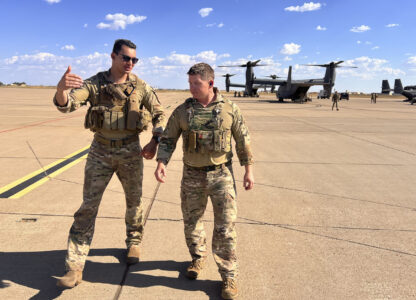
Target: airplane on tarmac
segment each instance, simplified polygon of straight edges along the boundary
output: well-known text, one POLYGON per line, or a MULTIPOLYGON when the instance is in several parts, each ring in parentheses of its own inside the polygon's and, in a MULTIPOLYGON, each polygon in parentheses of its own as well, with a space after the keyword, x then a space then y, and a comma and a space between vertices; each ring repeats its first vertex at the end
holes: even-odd
MULTIPOLYGON (((344 61, 332 62, 328 64, 308 65, 306 66, 311 66, 326 67, 325 77, 317 79, 292 80, 292 66, 289 66, 288 75, 286 80, 278 79, 264 79, 256 78, 254 75, 253 67, 258 66, 265 66, 263 65, 259 65, 260 60, 255 61, 250 61, 243 65, 225 66, 218 66, 221 67, 246 67, 246 80, 245 87, 248 96, 255 96, 257 92, 254 85, 265 85, 274 86, 278 85, 279 87, 276 93, 276 97, 281 101, 285 99, 290 99, 293 101, 298 101, 302 102, 308 100, 307 95, 307 91, 311 86, 322 85, 325 91, 330 95, 335 82, 336 73, 335 69, 344 66, 338 66, 344 61)), ((349 68, 358 68, 356 67, 346 67, 349 68)), ((227 80, 226 85, 227 87, 227 80)))
POLYGON ((382 94, 389 94, 391 90, 392 91, 396 94, 401 94, 407 98, 407 99, 403 101, 408 102, 409 100, 411 105, 413 105, 416 100, 416 87, 415 85, 411 86, 405 86, 404 89, 400 79, 395 79, 394 89, 390 89, 390 86, 388 80, 383 80, 382 83, 382 94))
MULTIPOLYGON (((248 93, 246 89, 246 85, 244 84, 231 83, 230 78, 231 77, 237 74, 230 74, 228 73, 220 76, 225 77, 225 79, 226 91, 229 92, 231 86, 232 87, 244 88, 245 90, 243 95, 248 97, 248 93)), ((254 97, 259 97, 258 93, 257 92, 259 88, 263 88, 266 90, 267 87, 271 87, 271 91, 273 94, 274 90, 274 85, 270 86, 266 85, 253 85, 252 88, 252 93, 254 97)))

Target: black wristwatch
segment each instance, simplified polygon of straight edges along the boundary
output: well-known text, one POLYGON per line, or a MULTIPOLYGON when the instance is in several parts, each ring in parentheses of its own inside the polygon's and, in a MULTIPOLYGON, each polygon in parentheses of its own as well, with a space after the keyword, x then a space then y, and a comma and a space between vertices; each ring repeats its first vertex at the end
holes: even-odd
POLYGON ((152 135, 152 139, 158 144, 160 143, 161 137, 159 136, 154 135, 153 137, 152 135))

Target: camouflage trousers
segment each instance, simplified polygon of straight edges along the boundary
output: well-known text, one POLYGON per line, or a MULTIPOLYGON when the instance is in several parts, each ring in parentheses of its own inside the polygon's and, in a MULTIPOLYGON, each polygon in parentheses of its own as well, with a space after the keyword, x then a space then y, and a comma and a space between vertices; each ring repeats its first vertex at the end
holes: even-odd
POLYGON ((237 212, 235 184, 231 166, 211 171, 200 170, 184 165, 181 187, 181 205, 184 222, 184 229, 186 241, 192 259, 207 258, 206 236, 202 220, 207 204, 207 198, 210 197, 214 212, 214 225, 212 245, 212 252, 220 273, 223 278, 228 277, 237 277, 238 269, 236 253, 236 249, 237 237, 235 227, 235 223, 237 212))
POLYGON ((126 243, 127 247, 141 243, 143 232, 143 213, 141 200, 142 192, 143 168, 143 159, 140 155, 141 149, 139 142, 135 142, 118 148, 100 144, 94 140, 90 149, 85 168, 85 172, 82 204, 74 216, 74 221, 69 233, 67 254, 65 262, 66 270, 83 270, 93 236, 95 226, 95 222, 102 196, 114 172, 118 177, 125 193, 126 203, 125 221, 127 238, 126 243))

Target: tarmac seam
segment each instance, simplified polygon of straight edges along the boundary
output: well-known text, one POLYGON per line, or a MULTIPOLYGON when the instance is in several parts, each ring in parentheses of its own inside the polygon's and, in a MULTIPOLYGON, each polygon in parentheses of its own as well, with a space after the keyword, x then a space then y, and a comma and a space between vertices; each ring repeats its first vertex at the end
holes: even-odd
MULTIPOLYGON (((349 230, 366 231, 379 231, 402 232, 407 232, 412 233, 416 232, 416 229, 401 229, 379 228, 358 227, 336 226, 310 225, 293 224, 279 223, 272 223, 261 221, 259 221, 243 217, 236 217, 239 219, 246 220, 250 222, 235 221, 236 224, 247 225, 265 226, 278 227, 312 228, 329 229, 349 230)), ((0 215, 32 216, 55 217, 60 217, 73 218, 73 215, 44 214, 36 213, 22 213, 4 212, 0 212, 0 215)), ((183 219, 163 218, 148 218, 149 221, 154 221, 179 222, 183 222, 183 219)), ((97 219, 124 220, 124 217, 98 216, 97 215, 97 219)), ((213 223, 214 220, 204 219, 201 221, 208 223, 213 223)), ((208 212, 212 212, 213 211, 205 210, 208 212)), ((172 204, 177 204, 175 203, 169 203, 172 204)))
POLYGON ((0 134, 3 133, 14 131, 30 127, 32 127, 40 125, 47 123, 64 120, 73 118, 78 117, 84 115, 82 114, 77 114, 79 115, 67 116, 69 117, 58 118, 50 120, 40 122, 36 123, 30 123, 27 125, 22 126, 20 127, 8 129, 0 131, 0 134))
POLYGON ((286 116, 286 117, 303 123, 309 125, 326 130, 329 132, 332 132, 349 137, 355 139, 369 143, 386 148, 392 150, 398 151, 403 153, 411 155, 416 156, 416 153, 410 152, 403 150, 399 149, 389 146, 379 143, 371 141, 366 139, 351 135, 335 130, 320 126, 303 120, 301 120, 291 117, 286 116))

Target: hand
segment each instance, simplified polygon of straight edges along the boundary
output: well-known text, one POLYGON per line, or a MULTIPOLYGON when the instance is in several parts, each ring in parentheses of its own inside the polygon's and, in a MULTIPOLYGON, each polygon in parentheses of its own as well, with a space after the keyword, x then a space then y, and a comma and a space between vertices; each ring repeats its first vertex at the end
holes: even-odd
POLYGON ((142 150, 140 154, 141 155, 146 159, 151 159, 155 156, 157 148, 157 143, 152 139, 142 150))
POLYGON ((71 74, 71 66, 68 66, 67 70, 66 71, 59 82, 57 86, 57 91, 60 92, 66 91, 66 90, 74 88, 78 88, 82 87, 83 83, 83 81, 81 77, 75 74, 71 74))
POLYGON ((164 163, 159 161, 156 169, 154 174, 157 181, 163 183, 165 182, 163 178, 166 177, 166 168, 164 164, 164 163))
POLYGON ((246 171, 244 176, 243 185, 245 189, 246 190, 250 190, 253 188, 254 184, 254 177, 251 169, 251 165, 247 165, 246 167, 245 165, 246 171))

